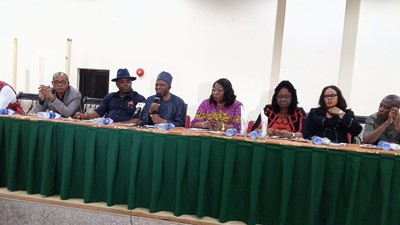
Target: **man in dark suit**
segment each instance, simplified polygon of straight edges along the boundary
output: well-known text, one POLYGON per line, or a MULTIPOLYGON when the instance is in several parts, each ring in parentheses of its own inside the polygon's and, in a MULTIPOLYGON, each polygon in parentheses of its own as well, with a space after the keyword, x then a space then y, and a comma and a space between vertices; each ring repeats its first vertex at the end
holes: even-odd
POLYGON ((96 118, 101 117, 111 118, 114 122, 118 122, 129 121, 135 124, 139 124, 139 117, 140 113, 134 113, 140 111, 137 111, 137 104, 140 103, 144 104, 146 99, 141 95, 132 89, 132 81, 136 80, 136 77, 130 76, 129 72, 126 68, 124 69, 119 69, 117 72, 117 77, 111 80, 116 83, 117 88, 118 87, 119 91, 110 93, 106 95, 98 107, 92 112, 83 114, 84 113, 77 112, 74 116, 74 118, 79 119, 92 119, 96 118))

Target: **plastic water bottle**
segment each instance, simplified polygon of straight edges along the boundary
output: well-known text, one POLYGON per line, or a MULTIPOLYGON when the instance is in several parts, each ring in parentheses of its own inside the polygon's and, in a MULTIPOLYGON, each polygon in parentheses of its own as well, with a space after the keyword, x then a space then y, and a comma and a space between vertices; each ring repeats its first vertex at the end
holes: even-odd
POLYGON ((48 119, 56 119, 61 117, 61 115, 52 111, 48 111, 50 112, 38 112, 37 115, 39 118, 48 119))
POLYGON ((3 115, 10 115, 15 114, 15 111, 8 109, 0 109, 0 114, 3 115))
POLYGON ((324 137, 324 138, 317 136, 313 136, 311 139, 312 143, 316 145, 320 145, 324 144, 325 145, 330 145, 331 143, 331 142, 328 138, 324 137))
POLYGON ((229 128, 231 129, 227 129, 225 132, 226 135, 229 136, 233 136, 237 134, 239 132, 234 128, 229 128))
POLYGON ((101 117, 99 118, 95 118, 94 120, 97 124, 108 125, 113 123, 113 120, 110 118, 105 118, 101 117))
POLYGON ((249 133, 249 136, 251 139, 255 139, 259 138, 260 135, 258 131, 253 131, 249 133))
POLYGON ((391 150, 400 151, 400 145, 395 143, 390 143, 391 147, 391 150))
POLYGON ((155 127, 156 129, 165 130, 169 130, 175 128, 175 125, 171 123, 158 123, 160 124, 156 124, 155 127))
POLYGON ((391 144, 388 142, 383 141, 379 141, 378 146, 377 144, 378 148, 379 149, 387 151, 391 149, 391 144))

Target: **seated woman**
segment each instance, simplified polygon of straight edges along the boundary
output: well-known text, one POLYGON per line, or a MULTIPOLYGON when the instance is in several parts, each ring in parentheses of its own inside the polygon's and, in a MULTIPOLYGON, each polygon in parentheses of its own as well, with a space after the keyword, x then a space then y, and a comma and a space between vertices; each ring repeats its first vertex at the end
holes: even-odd
MULTIPOLYGON (((305 135, 302 132, 307 130, 306 125, 307 116, 303 108, 297 107, 298 103, 297 95, 296 90, 292 84, 289 81, 285 80, 279 83, 275 89, 272 99, 272 103, 265 106, 264 109, 264 113, 268 118, 268 123, 267 136, 278 136, 282 138, 294 138, 296 137, 301 138, 305 135)), ((252 130, 259 129, 261 121, 261 115, 259 115, 255 123, 252 128, 252 130)))
POLYGON ((360 134, 362 130, 362 126, 356 121, 354 112, 347 108, 346 102, 339 88, 333 85, 323 88, 319 100, 320 107, 311 109, 308 116, 308 137, 317 136, 326 137, 334 142, 348 143, 348 133, 355 137, 360 134))
POLYGON ((213 83, 212 91, 210 97, 202 102, 198 108, 194 118, 191 123, 191 128, 200 128, 218 130, 225 131, 226 129, 233 128, 240 130, 241 112, 241 107, 242 103, 236 100, 236 96, 234 93, 231 82, 228 79, 222 78, 213 83))

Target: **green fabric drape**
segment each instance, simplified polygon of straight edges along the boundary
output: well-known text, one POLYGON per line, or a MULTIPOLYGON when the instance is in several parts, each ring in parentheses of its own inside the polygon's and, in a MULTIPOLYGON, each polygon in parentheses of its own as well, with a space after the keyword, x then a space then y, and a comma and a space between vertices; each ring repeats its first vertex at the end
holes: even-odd
POLYGON ((308 224, 383 225, 400 223, 400 196, 397 192, 400 188, 400 158, 395 156, 342 151, 320 148, 301 147, 256 143, 225 138, 190 136, 82 126, 57 122, 21 120, 0 116, 0 186, 7 187, 10 191, 25 190, 30 194, 59 195, 61 199, 82 198, 85 203, 96 202, 106 202, 109 206, 117 204, 127 204, 128 209, 140 207, 148 208, 150 212, 171 211, 177 216, 188 214, 200 217, 209 216, 216 218, 221 222, 237 220, 250 224, 308 224))

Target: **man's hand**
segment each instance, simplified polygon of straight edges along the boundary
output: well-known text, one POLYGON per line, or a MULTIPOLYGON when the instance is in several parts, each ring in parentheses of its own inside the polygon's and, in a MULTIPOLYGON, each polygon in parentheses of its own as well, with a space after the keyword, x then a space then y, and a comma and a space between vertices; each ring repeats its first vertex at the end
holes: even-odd
POLYGON ((154 112, 158 112, 160 105, 160 104, 153 102, 150 107, 150 114, 152 114, 154 112))
POLYGON ((384 122, 390 124, 395 122, 396 118, 399 117, 399 109, 396 107, 392 107, 389 112, 388 118, 386 122, 384 122))
POLYGON ((78 119, 83 120, 81 119, 86 119, 84 114, 80 112, 76 112, 73 116, 74 119, 78 119))
POLYGON ((154 124, 162 123, 166 123, 168 121, 162 118, 157 114, 152 114, 150 115, 154 124))
POLYGON ((400 133, 400 120, 399 109, 395 107, 392 107, 391 112, 388 114, 392 113, 394 118, 394 121, 393 121, 395 128, 397 131, 398 132, 400 133), (392 112, 393 110, 393 113, 392 112))
POLYGON ((43 101, 47 98, 48 98, 52 101, 54 101, 56 97, 53 94, 50 90, 50 86, 40 85, 38 89, 39 89, 39 97, 41 101, 43 101))

